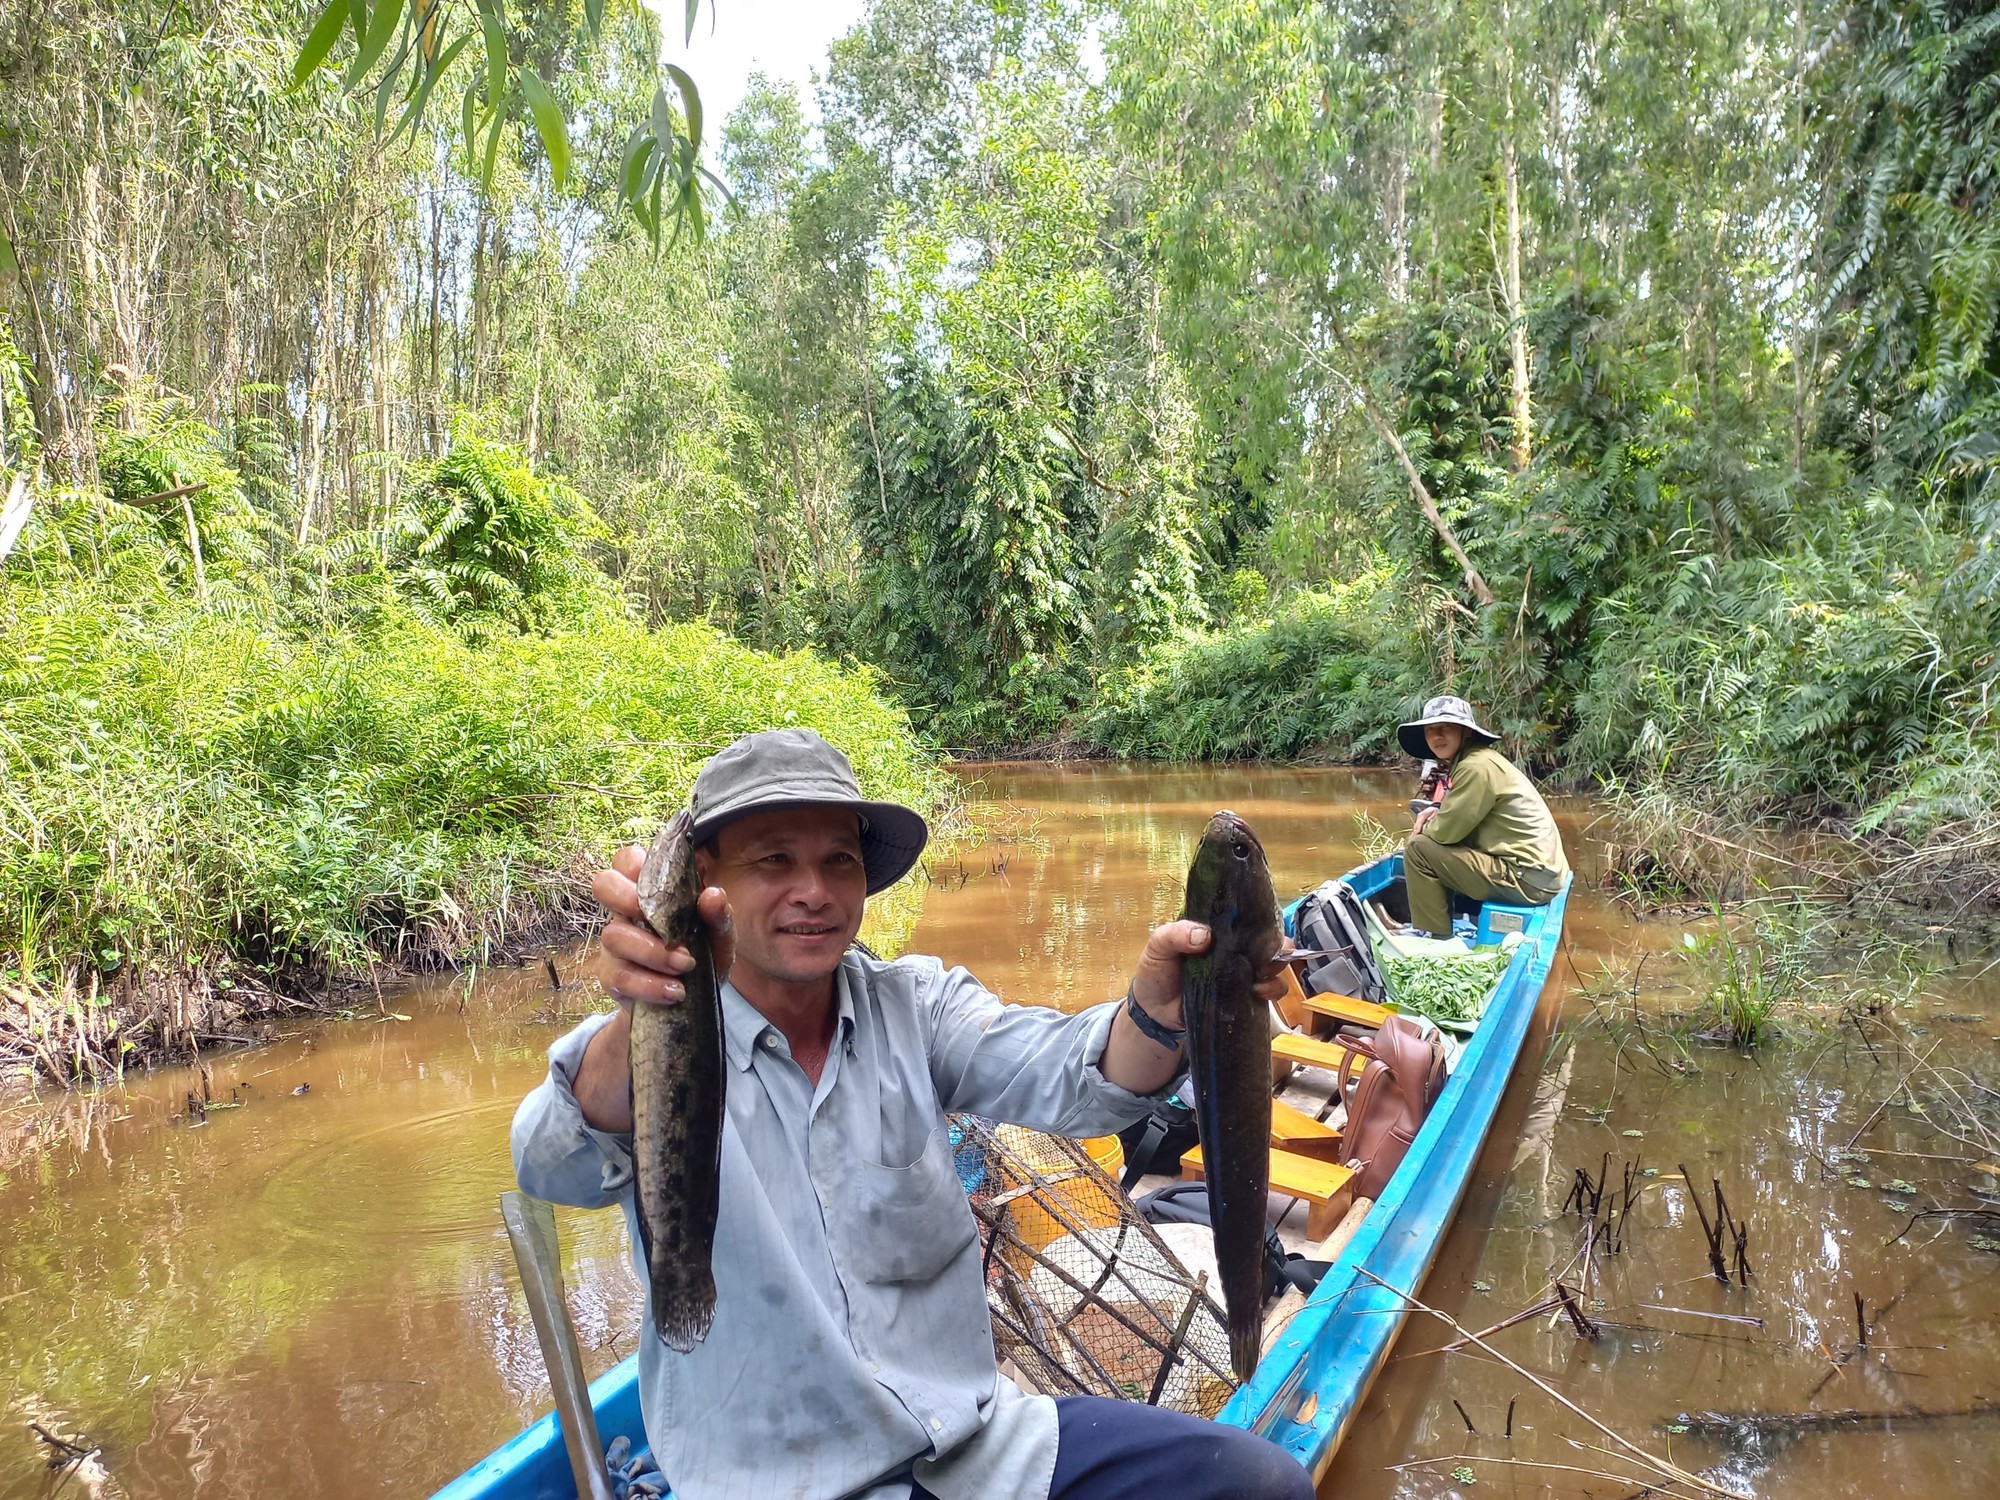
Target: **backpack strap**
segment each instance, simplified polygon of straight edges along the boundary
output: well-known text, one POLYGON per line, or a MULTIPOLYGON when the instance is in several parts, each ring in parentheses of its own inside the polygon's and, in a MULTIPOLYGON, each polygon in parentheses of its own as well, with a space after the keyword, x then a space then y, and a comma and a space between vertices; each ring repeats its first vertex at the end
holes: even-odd
POLYGON ((1121 1189, 1128 1193, 1150 1169, 1154 1158, 1168 1133, 1168 1124, 1156 1112, 1144 1119, 1136 1144, 1129 1154, 1120 1182, 1121 1189))

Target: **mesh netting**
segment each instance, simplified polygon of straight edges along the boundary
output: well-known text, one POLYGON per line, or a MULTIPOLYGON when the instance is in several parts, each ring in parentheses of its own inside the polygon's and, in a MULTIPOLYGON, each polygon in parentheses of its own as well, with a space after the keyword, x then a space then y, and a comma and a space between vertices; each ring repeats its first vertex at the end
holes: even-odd
POLYGON ((1080 1142, 969 1116, 951 1117, 958 1173, 980 1227, 995 1347, 1024 1385, 1051 1395, 1089 1394, 1144 1402, 1213 1418, 1234 1390, 1222 1311, 1208 1287, 1208 1272, 1192 1273, 1080 1142))

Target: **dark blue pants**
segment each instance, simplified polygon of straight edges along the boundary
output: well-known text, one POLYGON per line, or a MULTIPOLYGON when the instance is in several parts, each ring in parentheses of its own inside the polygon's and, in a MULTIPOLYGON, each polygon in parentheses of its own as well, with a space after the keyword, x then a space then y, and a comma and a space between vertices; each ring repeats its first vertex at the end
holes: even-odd
MULTIPOLYGON (((1049 1500, 1311 1500, 1315 1489, 1305 1469, 1280 1447, 1252 1433, 1139 1403, 1088 1396, 1057 1398, 1060 1436, 1049 1500)), ((914 1500, 925 1500, 926 1493, 918 1486, 914 1500)))

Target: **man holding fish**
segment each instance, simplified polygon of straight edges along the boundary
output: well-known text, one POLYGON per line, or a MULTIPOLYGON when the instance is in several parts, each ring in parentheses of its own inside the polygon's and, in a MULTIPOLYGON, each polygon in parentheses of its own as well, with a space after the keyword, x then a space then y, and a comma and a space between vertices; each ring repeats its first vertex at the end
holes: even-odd
MULTIPOLYGON (((1135 1402, 1026 1395, 997 1373, 975 1222, 955 1170, 945 1113, 960 1110, 1070 1136, 1104 1135, 1143 1116, 1182 1070, 1184 961, 1220 968, 1209 928, 1182 919, 1148 934, 1126 997, 1076 1014, 1003 1003, 968 974, 921 955, 884 962, 853 946, 867 898, 903 877, 921 855, 928 829, 912 809, 863 799, 847 758, 809 730, 747 735, 713 757, 696 782, 690 811, 647 854, 626 848, 592 886, 609 911, 601 974, 619 1009, 588 1020, 551 1047, 549 1078, 524 1100, 513 1126, 514 1159, 523 1189, 559 1203, 625 1207, 649 1307, 639 1363, 642 1414, 662 1471, 685 1500, 748 1496, 1073 1500, 1149 1496, 1307 1500, 1311 1480, 1284 1451, 1257 1436, 1135 1402), (669 1159, 650 1178, 634 1142, 635 1102, 670 1121, 648 1140, 669 1159), (708 1271, 678 1264, 709 1239, 708 1271)), ((1281 991, 1273 939, 1270 957, 1248 979, 1260 1003, 1281 991)))

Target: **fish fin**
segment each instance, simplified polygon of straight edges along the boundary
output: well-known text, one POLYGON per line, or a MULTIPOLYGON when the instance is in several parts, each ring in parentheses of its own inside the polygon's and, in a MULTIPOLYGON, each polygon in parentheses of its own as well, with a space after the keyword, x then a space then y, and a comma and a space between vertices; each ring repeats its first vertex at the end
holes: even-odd
POLYGON ((650 1275, 652 1264, 652 1247, 643 1192, 640 1184, 639 1175, 635 1172, 632 1186, 635 1206, 634 1218, 639 1236, 643 1261, 650 1275))

